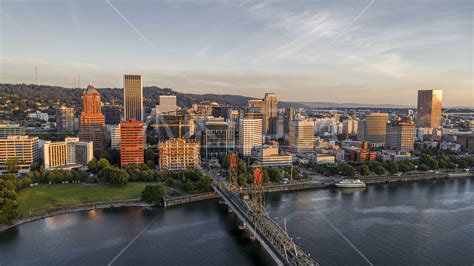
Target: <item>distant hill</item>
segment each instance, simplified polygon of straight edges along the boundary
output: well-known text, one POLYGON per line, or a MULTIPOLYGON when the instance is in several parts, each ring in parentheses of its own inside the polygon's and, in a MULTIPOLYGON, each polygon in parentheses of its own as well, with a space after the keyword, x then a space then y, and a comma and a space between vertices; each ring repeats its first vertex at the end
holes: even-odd
POLYGON ((416 108, 413 106, 405 105, 383 104, 374 104, 352 103, 343 103, 323 102, 300 102, 300 104, 302 104, 310 108, 362 108, 366 107, 371 108, 416 108))
MULTIPOLYGON (((0 96, 3 100, 7 99, 14 100, 13 102, 20 107, 20 109, 34 108, 40 103, 53 107, 61 104, 74 107, 79 111, 82 109, 82 94, 85 89, 69 88, 55 86, 27 84, 0 84, 0 96)), ((176 95, 177 99, 178 105, 189 108, 195 103, 208 102, 215 102, 232 106, 242 107, 247 105, 247 100, 252 98, 247 96, 224 94, 197 94, 177 92, 169 88, 161 88, 153 86, 151 87, 144 87, 144 105, 148 110, 154 107, 158 103, 159 95, 176 95)), ((123 88, 98 88, 101 94, 103 102, 110 103, 114 100, 118 104, 123 104, 123 88)), ((279 107, 303 108, 305 105, 299 103, 287 102, 279 102, 279 107)))

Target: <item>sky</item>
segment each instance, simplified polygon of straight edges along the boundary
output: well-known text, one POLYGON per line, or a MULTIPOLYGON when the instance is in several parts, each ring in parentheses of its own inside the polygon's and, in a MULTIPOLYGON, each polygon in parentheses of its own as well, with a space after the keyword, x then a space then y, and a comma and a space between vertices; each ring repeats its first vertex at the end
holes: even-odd
POLYGON ((96 87, 122 87, 122 74, 142 74, 145 86, 169 87, 182 92, 233 94, 262 97, 265 92, 276 92, 280 100, 315 102, 355 102, 360 103, 416 105, 417 89, 443 89, 444 106, 474 106, 473 69, 473 44, 474 34, 473 1, 444 0, 408 1, 391 0, 283 1, 254 0, 74 0, 0 0, 0 83, 35 83, 35 66, 39 84, 59 85, 69 87, 86 86, 90 80, 96 87))

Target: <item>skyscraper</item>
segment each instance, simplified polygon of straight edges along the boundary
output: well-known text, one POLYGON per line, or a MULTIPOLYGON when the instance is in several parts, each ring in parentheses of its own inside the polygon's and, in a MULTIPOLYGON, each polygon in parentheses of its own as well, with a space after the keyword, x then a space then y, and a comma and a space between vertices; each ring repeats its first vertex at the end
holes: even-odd
POLYGON ((142 75, 129 75, 125 74, 123 77, 124 95, 124 121, 132 120, 143 121, 144 117, 143 102, 143 98, 142 75))
POLYGON ((289 150, 293 152, 298 153, 312 152, 314 147, 314 122, 307 120, 294 120, 290 122, 289 131, 289 150))
POLYGON ((360 125, 358 129, 358 137, 357 137, 359 141, 366 141, 370 142, 372 146, 384 146, 386 141, 386 126, 389 119, 387 113, 371 113, 366 115, 365 119, 360 125))
POLYGON ((386 133, 386 143, 385 147, 388 149, 393 149, 399 151, 406 152, 413 151, 414 147, 415 129, 415 125, 407 123, 399 122, 394 122, 387 124, 386 133))
POLYGON ((201 154, 206 162, 207 162, 213 159, 218 159, 219 157, 227 155, 229 152, 230 147, 229 142, 229 122, 219 121, 206 121, 203 127, 199 129, 200 133, 200 137, 201 141, 201 154))
POLYGON ((432 128, 436 128, 440 127, 441 123, 442 96, 442 90, 419 90, 418 93, 417 114, 416 119, 416 127, 432 128))
POLYGON ((239 151, 243 156, 247 157, 251 155, 251 150, 254 146, 258 146, 262 144, 262 119, 242 118, 239 122, 239 151))
POLYGON ((274 118, 278 116, 278 108, 277 110, 278 100, 277 95, 274 93, 266 93, 263 99, 262 100, 256 99, 254 99, 248 100, 248 103, 249 107, 258 108, 260 109, 264 117, 263 124, 263 132, 268 135, 270 132, 270 118, 274 118))
POLYGON ((105 124, 110 125, 117 125, 120 123, 121 119, 121 106, 112 104, 113 105, 106 105, 102 107, 102 111, 105 117, 105 124))
POLYGON ((104 130, 105 126, 105 118, 101 111, 101 98, 100 94, 96 88, 91 84, 87 88, 83 95, 83 111, 81 114, 79 122, 80 127, 79 132, 79 137, 81 141, 93 141, 93 149, 95 154, 98 155, 102 153, 104 149, 105 145, 105 134, 104 130))
POLYGON ((131 120, 129 121, 122 121, 120 124, 120 159, 122 167, 129 165, 135 165, 144 163, 144 147, 145 143, 144 126, 144 122, 131 120))
POLYGON ((74 118, 75 112, 74 108, 66 107, 67 106, 62 106, 56 110, 56 122, 57 130, 61 132, 67 132, 69 133, 74 131, 74 118))

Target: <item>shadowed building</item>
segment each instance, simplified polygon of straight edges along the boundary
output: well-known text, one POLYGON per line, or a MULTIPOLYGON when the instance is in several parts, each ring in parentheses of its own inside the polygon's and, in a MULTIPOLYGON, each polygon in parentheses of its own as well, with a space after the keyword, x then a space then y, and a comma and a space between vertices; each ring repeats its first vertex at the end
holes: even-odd
POLYGON ((69 133, 74 132, 74 118, 75 112, 74 108, 63 106, 62 106, 56 110, 56 126, 58 131, 63 132, 69 133))
POLYGON ((144 116, 143 103, 143 98, 142 75, 127 75, 127 74, 123 76, 124 96, 124 121, 132 120, 143 121, 144 116))
POLYGON ((105 148, 105 118, 101 111, 101 98, 100 94, 96 88, 91 84, 87 88, 83 95, 83 111, 81 114, 79 122, 80 128, 79 132, 79 136, 80 140, 85 142, 92 141, 93 143, 93 149, 95 155, 100 155, 105 148))
POLYGON ((419 90, 418 93, 417 114, 416 119, 416 127, 427 128, 438 128, 441 126, 442 90, 419 90))
POLYGON ((415 126, 414 124, 405 123, 401 122, 395 123, 387 124, 386 133, 386 143, 385 147, 388 149, 391 149, 404 152, 409 152, 414 150, 415 126))

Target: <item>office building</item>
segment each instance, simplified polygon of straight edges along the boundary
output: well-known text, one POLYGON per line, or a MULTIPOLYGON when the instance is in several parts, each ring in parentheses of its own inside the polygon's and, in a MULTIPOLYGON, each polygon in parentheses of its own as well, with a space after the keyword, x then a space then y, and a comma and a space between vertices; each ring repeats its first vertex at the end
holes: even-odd
POLYGON ((115 125, 111 127, 110 128, 110 132, 111 148, 115 150, 120 150, 120 125, 115 125))
POLYGON ((102 107, 102 111, 105 117, 105 124, 108 125, 118 125, 121 121, 121 106, 112 104, 113 105, 105 105, 102 107))
POLYGON ((99 94, 98 90, 90 83, 83 95, 83 110, 80 116, 79 123, 79 140, 87 142, 92 141, 93 143, 94 154, 99 155, 104 151, 105 147, 105 118, 101 111, 101 105, 102 105, 100 93, 99 94))
POLYGON ((138 165, 144 163, 144 150, 145 142, 144 123, 140 121, 131 120, 129 121, 122 121, 120 124, 120 161, 122 167, 129 165, 138 165))
POLYGON ((0 139, 0 168, 6 169, 6 162, 12 159, 16 159, 19 167, 21 170, 28 169, 31 165, 35 161, 39 160, 40 156, 39 151, 39 138, 30 136, 9 136, 6 138, 0 139))
POLYGON ((456 143, 459 144, 460 144, 462 152, 474 152, 474 133, 469 133, 471 134, 463 134, 457 135, 456 139, 456 143))
POLYGON ((441 120, 442 98, 442 90, 419 90, 418 93, 417 111, 416 122, 416 127, 423 128, 439 128, 441 125, 441 120))
POLYGON ((75 123, 74 120, 75 111, 74 108, 66 107, 67 106, 62 106, 56 110, 56 126, 58 131, 61 132, 70 133, 74 132, 75 127, 74 126, 75 123))
POLYGON ((270 118, 274 118, 277 117, 278 113, 278 108, 277 110, 278 103, 278 99, 276 94, 274 93, 266 93, 263 99, 254 99, 248 100, 248 106, 251 107, 255 108, 260 109, 263 116, 264 117, 262 127, 263 125, 263 133, 268 134, 270 134, 270 118))
POLYGON ((358 129, 358 133, 357 140, 362 141, 366 141, 370 142, 371 146, 376 147, 384 146, 386 141, 386 127, 388 120, 388 113, 371 113, 365 116, 365 120, 361 121, 358 129))
POLYGON ((239 152, 245 157, 251 156, 251 150, 253 147, 261 145, 263 137, 262 134, 262 119, 243 118, 239 120, 239 152))
POLYGON ((1 123, 0 126, 0 139, 3 139, 8 137, 9 136, 19 136, 26 135, 26 131, 24 127, 22 127, 18 124, 6 123, 1 123))
POLYGON ((124 120, 126 121, 130 120, 143 121, 144 117, 143 101, 143 97, 142 76, 140 75, 127 75, 127 74, 123 76, 124 96, 124 120))
POLYGON ((253 147, 251 152, 252 156, 257 162, 260 166, 265 167, 290 167, 292 164, 292 159, 293 159, 292 155, 286 154, 280 154, 278 146, 272 145, 261 145, 253 147))
POLYGON ((388 123, 386 130, 386 143, 385 148, 405 152, 409 152, 414 150, 415 129, 415 125, 413 124, 398 122, 388 123))
POLYGON ((289 150, 295 153, 305 153, 312 152, 314 147, 314 122, 307 120, 294 120, 290 122, 289 131, 289 150))
POLYGON ((213 159, 217 159, 224 156, 228 154, 230 149, 229 140, 229 123, 222 121, 208 121, 204 123, 203 127, 197 130, 196 137, 199 135, 199 138, 201 142, 201 155, 203 159, 207 162, 213 159))
POLYGON ((177 110, 176 97, 175 95, 160 95, 159 98, 159 104, 157 105, 156 106, 155 110, 157 115, 165 114, 170 112, 174 112, 177 110))
POLYGON ((79 141, 79 138, 67 138, 61 142, 56 142, 46 141, 43 146, 43 155, 44 165, 45 169, 68 169, 75 168, 87 165, 93 158, 93 144, 90 140, 89 142, 79 141))
POLYGON ((171 139, 164 142, 159 143, 158 151, 159 153, 159 161, 160 169, 173 171, 180 170, 189 169, 193 169, 199 167, 200 163, 200 145, 199 141, 192 140, 188 139, 171 139))

